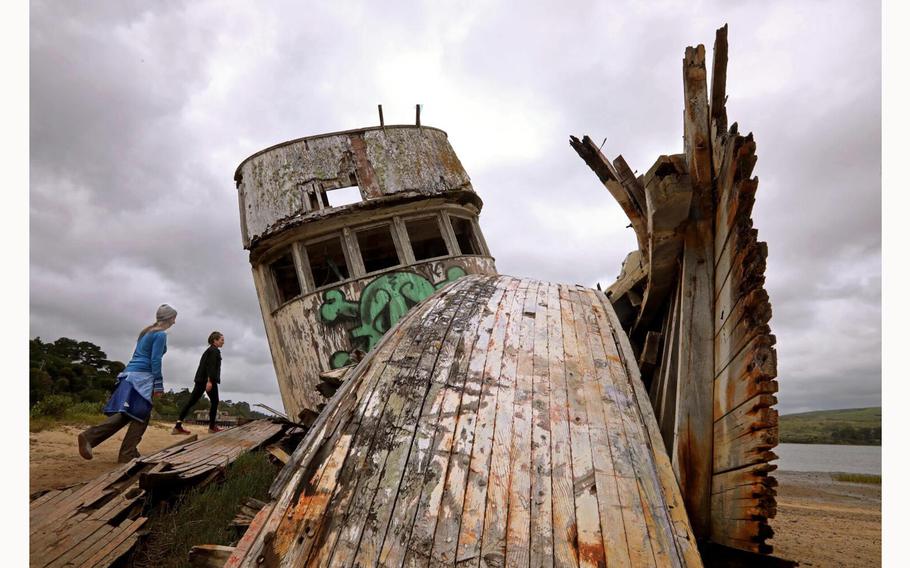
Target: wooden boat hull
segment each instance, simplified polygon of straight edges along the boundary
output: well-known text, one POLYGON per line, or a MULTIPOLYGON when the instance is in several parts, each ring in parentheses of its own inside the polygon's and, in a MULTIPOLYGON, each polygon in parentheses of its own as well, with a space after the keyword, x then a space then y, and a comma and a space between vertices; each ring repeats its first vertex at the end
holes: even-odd
POLYGON ((256 518, 227 565, 398 565, 701 566, 701 562, 679 490, 629 344, 608 300, 596 290, 504 276, 465 276, 413 309, 351 373, 326 407, 273 486, 274 504, 256 518))

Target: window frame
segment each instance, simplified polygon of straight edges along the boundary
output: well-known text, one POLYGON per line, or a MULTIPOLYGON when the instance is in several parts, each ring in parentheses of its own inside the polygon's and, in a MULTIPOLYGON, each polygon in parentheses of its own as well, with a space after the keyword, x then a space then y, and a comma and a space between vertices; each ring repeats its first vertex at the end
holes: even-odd
POLYGON ((451 237, 459 256, 489 256, 485 242, 479 230, 479 226, 474 217, 463 214, 445 212, 446 224, 451 232, 451 237), (471 227, 474 244, 479 248, 478 253, 467 253, 461 250, 454 227, 451 221, 452 217, 467 221, 471 227))
POLYGON ((417 214, 401 218, 401 231, 410 253, 409 262, 413 264, 432 261, 457 256, 454 251, 458 250, 452 246, 453 244, 446 230, 446 223, 439 213, 432 213, 428 214, 417 214), (408 222, 425 220, 428 219, 434 219, 439 230, 439 234, 443 241, 447 252, 443 255, 422 259, 416 259, 407 226, 408 222))
POLYGON ((307 294, 338 286, 357 278, 357 274, 352 261, 348 243, 344 230, 340 231, 335 231, 304 240, 300 240, 295 243, 299 249, 303 267, 308 285, 307 294), (312 272, 306 246, 315 245, 335 238, 339 239, 344 257, 348 274, 347 278, 317 287, 312 272))
POLYGON ((396 221, 397 216, 393 216, 354 228, 346 227, 346 230, 350 232, 351 238, 351 244, 354 248, 358 257, 359 267, 362 272, 358 277, 362 277, 377 274, 385 271, 396 270, 411 264, 408 258, 404 253, 404 247, 402 243, 402 239, 399 233, 400 225, 400 221, 396 221), (361 232, 377 228, 382 226, 387 226, 391 235, 398 261, 397 265, 382 268, 378 270, 371 271, 367 271, 363 258, 359 240, 357 234, 361 232))
POLYGON ((295 242, 290 244, 280 247, 261 264, 264 273, 263 275, 268 283, 271 298, 270 299, 274 311, 291 302, 304 296, 307 292, 305 279, 301 278, 301 273, 299 261, 299 257, 295 249, 295 242), (294 268, 294 272, 297 279, 299 291, 297 295, 282 300, 282 296, 272 264, 285 256, 290 256, 294 268))

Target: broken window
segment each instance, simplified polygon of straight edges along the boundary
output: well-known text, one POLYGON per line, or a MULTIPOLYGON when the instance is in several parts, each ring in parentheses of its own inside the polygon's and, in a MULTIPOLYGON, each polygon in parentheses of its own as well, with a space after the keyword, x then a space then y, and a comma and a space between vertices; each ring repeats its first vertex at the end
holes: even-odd
POLYGON ((361 202, 362 198, 359 187, 355 185, 329 190, 325 192, 328 207, 338 207, 361 202))
POLYGON ((336 236, 314 243, 306 244, 305 248, 314 285, 318 288, 348 279, 350 275, 344 253, 342 240, 340 236, 336 236))
POLYGON ((450 218, 453 230, 462 255, 481 255, 482 251, 473 229, 473 225, 472 220, 460 217, 452 216, 450 218))
POLYGON ((407 232, 416 261, 445 256, 449 254, 445 241, 442 236, 439 223, 436 217, 427 218, 405 221, 407 232))
POLYGON ((268 265, 273 279, 278 297, 279 304, 282 304, 301 294, 301 288, 291 251, 289 250, 268 265))
POLYGON ((399 265, 400 261, 391 232, 391 226, 387 224, 381 226, 363 230, 357 232, 357 239, 366 273, 370 273, 399 265))

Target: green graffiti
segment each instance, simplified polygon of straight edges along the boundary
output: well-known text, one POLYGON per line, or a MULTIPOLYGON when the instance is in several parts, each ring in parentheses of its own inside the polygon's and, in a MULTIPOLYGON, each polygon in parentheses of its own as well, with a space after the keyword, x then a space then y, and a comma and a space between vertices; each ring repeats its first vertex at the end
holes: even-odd
POLYGON ((330 364, 333 369, 346 365, 353 361, 352 353, 357 350, 367 352, 373 349, 384 333, 393 327, 411 308, 431 295, 438 289, 467 274, 461 266, 451 266, 446 271, 446 278, 434 285, 426 278, 414 272, 396 272, 380 276, 367 285, 356 302, 347 300, 342 292, 336 289, 324 292, 324 302, 320 308, 320 315, 327 324, 352 319, 360 323, 350 331, 352 346, 352 351, 335 351, 330 358, 330 364))

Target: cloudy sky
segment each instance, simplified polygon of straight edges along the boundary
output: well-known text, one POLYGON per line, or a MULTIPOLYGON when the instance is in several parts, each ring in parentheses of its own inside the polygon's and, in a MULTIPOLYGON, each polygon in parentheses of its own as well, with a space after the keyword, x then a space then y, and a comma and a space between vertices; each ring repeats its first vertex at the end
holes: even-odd
POLYGON ((757 139, 759 189, 754 216, 760 239, 769 242, 767 285, 775 313, 770 326, 778 338, 780 412, 880 405, 881 401, 881 14, 878 2, 858 1, 578 3, 448 3, 359 3, 85 2, 30 2, 30 191, 29 196, 30 336, 50 340, 65 336, 96 342, 114 359, 128 360, 139 329, 151 322, 157 304, 168 301, 180 311, 165 360, 166 388, 189 387, 209 330, 225 332, 222 398, 281 404, 247 258, 241 244, 234 169, 246 156, 275 143, 307 135, 378 124, 376 105, 382 102, 387 124, 414 122, 414 103, 422 103, 422 123, 444 129, 485 203, 480 222, 501 273, 588 285, 612 283, 635 240, 619 207, 568 144, 569 135, 590 135, 610 158, 620 154, 641 173, 661 154, 682 152, 682 57, 686 46, 704 43, 710 53, 716 28, 729 22, 728 116, 757 139))

